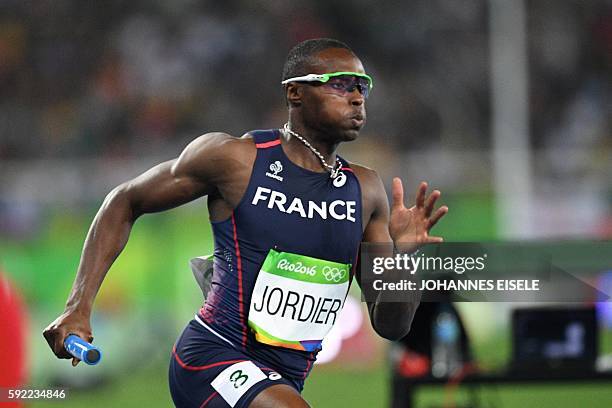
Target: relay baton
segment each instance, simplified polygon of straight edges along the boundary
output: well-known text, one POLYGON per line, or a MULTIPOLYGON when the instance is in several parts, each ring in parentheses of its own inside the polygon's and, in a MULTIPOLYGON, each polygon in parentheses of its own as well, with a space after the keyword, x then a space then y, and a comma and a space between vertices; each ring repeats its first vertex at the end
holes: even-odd
POLYGON ((101 360, 102 354, 100 350, 96 347, 77 336, 72 334, 65 339, 64 344, 66 351, 74 357, 84 362, 89 365, 95 365, 101 360))

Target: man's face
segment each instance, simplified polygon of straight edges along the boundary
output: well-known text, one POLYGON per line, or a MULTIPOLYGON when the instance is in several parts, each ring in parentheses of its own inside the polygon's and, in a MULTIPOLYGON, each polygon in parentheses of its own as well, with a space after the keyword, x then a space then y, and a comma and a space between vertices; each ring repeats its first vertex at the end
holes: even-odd
MULTIPOLYGON (((310 127, 332 136, 335 142, 350 141, 356 139, 366 120, 365 101, 364 97, 356 88, 351 92, 341 95, 318 83, 300 83, 301 91, 301 113, 305 124, 310 127)), ((322 51, 316 55, 308 73, 320 74, 338 72, 349 72, 366 73, 360 60, 349 51, 342 48, 331 48, 322 51)))

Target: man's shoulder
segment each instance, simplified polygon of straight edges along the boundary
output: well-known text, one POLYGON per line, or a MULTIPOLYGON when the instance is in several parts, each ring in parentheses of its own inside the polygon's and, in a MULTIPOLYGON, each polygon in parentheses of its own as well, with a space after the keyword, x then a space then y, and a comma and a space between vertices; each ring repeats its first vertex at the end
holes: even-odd
POLYGON ((361 188, 363 203, 363 207, 367 214, 371 214, 376 210, 384 207, 383 203, 386 199, 386 192, 382 180, 376 171, 366 166, 350 162, 349 163, 350 166, 358 180, 361 188))
POLYGON ((193 139, 183 151, 175 164, 176 169, 180 168, 194 174, 216 174, 220 172, 236 171, 251 166, 254 161, 256 154, 256 148, 251 136, 245 135, 240 138, 236 137, 224 132, 210 132, 193 139))
POLYGON ((256 149, 252 136, 247 133, 241 137, 237 137, 225 132, 211 132, 202 135, 192 140, 186 150, 190 152, 196 157, 203 156, 210 158, 236 158, 240 159, 241 157, 253 155, 256 149))
POLYGON ((246 149, 255 147, 253 137, 248 133, 246 133, 240 137, 237 137, 228 133, 222 132, 208 132, 194 139, 190 144, 202 147, 207 147, 211 148, 218 147, 233 149, 246 149))
POLYGON ((373 169, 366 166, 349 161, 348 163, 361 184, 371 184, 373 183, 377 184, 380 182, 380 178, 377 172, 373 169))

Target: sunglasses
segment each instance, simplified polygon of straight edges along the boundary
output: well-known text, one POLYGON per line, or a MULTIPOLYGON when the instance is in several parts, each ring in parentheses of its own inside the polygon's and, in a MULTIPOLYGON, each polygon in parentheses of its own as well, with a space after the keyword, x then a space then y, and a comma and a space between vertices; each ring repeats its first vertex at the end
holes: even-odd
POLYGON ((367 99, 370 91, 373 87, 373 80, 369 75, 355 72, 333 72, 335 73, 316 74, 312 74, 286 79, 280 83, 284 85, 291 82, 313 82, 318 83, 333 93, 341 96, 345 96, 356 89, 367 99))

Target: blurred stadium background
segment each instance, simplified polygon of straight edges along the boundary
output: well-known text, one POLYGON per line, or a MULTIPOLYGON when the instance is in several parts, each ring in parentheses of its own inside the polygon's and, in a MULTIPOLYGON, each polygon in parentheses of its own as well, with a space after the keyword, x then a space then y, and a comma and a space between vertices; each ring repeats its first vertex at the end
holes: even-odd
MULTIPOLYGON (((42 336, 42 329, 60 313, 72 283, 87 227, 109 189, 159 162, 175 157, 190 140, 207 131, 224 131, 238 136, 250 129, 280 127, 287 118, 279 81, 286 52, 300 40, 324 36, 344 40, 357 52, 376 84, 368 105, 368 124, 358 142, 341 147, 343 156, 376 168, 386 182, 399 174, 411 190, 422 178, 443 191, 443 200, 452 210, 437 229, 448 241, 505 240, 600 240, 612 238, 612 0, 507 0, 313 1, 150 1, 2 0, 0 4, 0 269, 19 291, 27 310, 27 385, 39 387, 58 385, 71 387, 70 397, 58 407, 132 406, 165 407, 171 404, 166 384, 167 361, 174 339, 199 306, 201 296, 188 268, 188 259, 211 251, 211 236, 204 200, 162 214, 144 217, 136 225, 126 250, 111 270, 98 297, 93 318, 94 336, 105 353, 103 363, 95 368, 54 360, 42 336)), ((344 325, 326 347, 327 362, 316 367, 305 389, 305 397, 316 407, 382 407, 388 404, 389 375, 388 344, 373 335, 356 292, 344 325)), ((582 384, 482 387, 483 398, 492 400, 491 406, 612 407, 610 383, 582 384)), ((459 304, 478 362, 487 367, 504 367, 510 355, 509 318, 513 304, 459 304)), ((441 402, 442 388, 430 387, 418 393, 419 407, 441 402)), ((602 321, 600 354, 612 353, 612 335, 602 321)))

